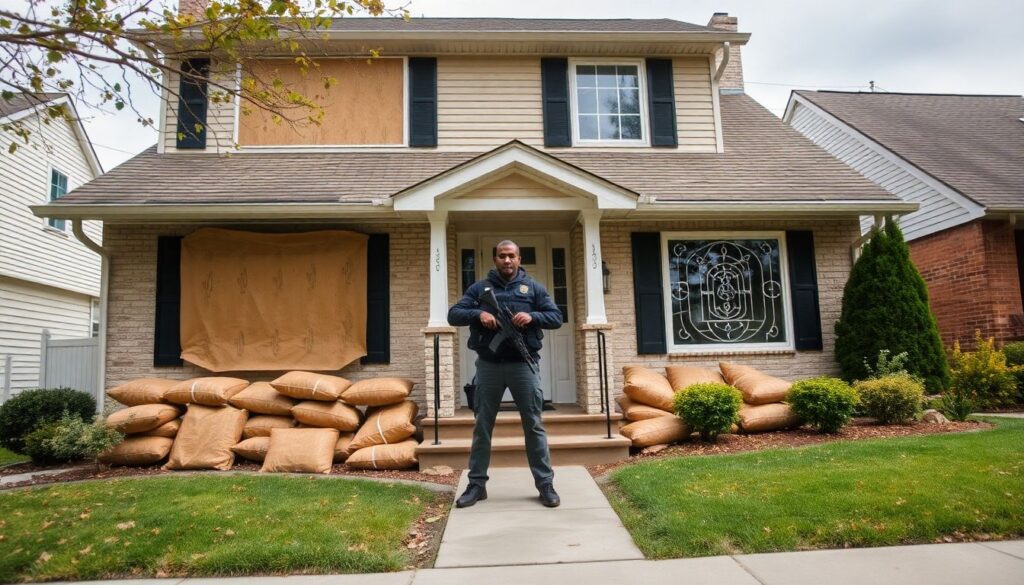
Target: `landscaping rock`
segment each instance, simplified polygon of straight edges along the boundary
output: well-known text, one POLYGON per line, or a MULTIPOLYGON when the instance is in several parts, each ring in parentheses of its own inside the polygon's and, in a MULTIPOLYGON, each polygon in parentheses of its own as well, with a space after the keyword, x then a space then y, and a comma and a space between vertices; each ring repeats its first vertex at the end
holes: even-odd
POLYGON ((950 422, 942 413, 934 409, 929 409, 924 411, 921 421, 926 423, 947 424, 950 422))
POLYGON ((646 447, 641 450, 641 454, 652 454, 657 453, 669 447, 669 444, 659 444, 646 447))
POLYGON ((451 467, 446 465, 438 465, 422 470, 421 473, 432 476, 449 476, 453 474, 455 470, 451 467))

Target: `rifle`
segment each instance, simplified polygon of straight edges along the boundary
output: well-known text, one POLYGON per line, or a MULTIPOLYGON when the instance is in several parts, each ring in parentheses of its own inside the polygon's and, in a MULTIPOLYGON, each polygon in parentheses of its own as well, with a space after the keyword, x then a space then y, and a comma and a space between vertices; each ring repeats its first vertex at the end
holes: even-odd
POLYGON ((496 353, 498 348, 506 339, 510 340, 526 362, 532 373, 537 374, 537 364, 526 345, 523 335, 513 324, 513 315, 510 309, 498 301, 491 287, 486 287, 479 300, 490 307, 496 312, 495 316, 499 325, 499 333, 495 335, 489 346, 491 352, 496 353))

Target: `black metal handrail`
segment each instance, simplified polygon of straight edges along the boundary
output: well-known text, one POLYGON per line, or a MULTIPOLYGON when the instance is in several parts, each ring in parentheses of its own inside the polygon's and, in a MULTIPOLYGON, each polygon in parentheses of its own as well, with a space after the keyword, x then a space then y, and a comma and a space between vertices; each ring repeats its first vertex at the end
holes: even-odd
POLYGON ((607 352, 606 337, 603 331, 596 330, 597 340, 599 379, 601 404, 602 412, 606 414, 607 436, 608 440, 612 438, 611 429, 611 413, 607 365, 607 352))
POLYGON ((433 445, 440 445, 439 434, 439 424, 440 392, 440 335, 437 333, 434 334, 434 389, 434 440, 433 445))

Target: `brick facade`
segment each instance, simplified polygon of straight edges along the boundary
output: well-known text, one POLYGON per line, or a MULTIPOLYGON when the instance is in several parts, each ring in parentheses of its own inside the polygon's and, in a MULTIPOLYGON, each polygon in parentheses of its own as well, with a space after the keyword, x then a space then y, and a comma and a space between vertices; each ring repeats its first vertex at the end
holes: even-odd
POLYGON ((1003 341, 1020 336, 1024 331, 1014 326, 1010 316, 1023 314, 1014 228, 1007 222, 976 220, 910 242, 911 257, 928 285, 931 308, 936 317, 943 342, 948 346, 958 339, 968 347, 973 346, 974 331, 979 330, 983 336, 1003 341))

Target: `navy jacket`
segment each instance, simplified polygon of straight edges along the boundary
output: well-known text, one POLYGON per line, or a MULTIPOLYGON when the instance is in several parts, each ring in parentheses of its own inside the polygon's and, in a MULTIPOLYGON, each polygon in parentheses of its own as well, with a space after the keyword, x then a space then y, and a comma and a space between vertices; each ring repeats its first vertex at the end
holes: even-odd
POLYGON ((448 321, 451 326, 470 326, 469 348, 477 352, 482 359, 493 361, 522 359, 511 340, 507 340, 500 345, 495 353, 490 352, 489 345, 498 331, 485 328, 480 322, 479 315, 483 312, 496 313, 478 300, 486 287, 491 287, 501 305, 509 308, 513 314, 520 312, 529 313, 533 320, 523 331, 526 344, 535 359, 539 359, 538 353, 542 346, 543 329, 557 329, 563 324, 563 315, 543 287, 527 275, 526 271, 520 268, 516 276, 508 282, 504 281, 495 269, 491 270, 486 278, 471 285, 461 299, 449 309, 448 321))

